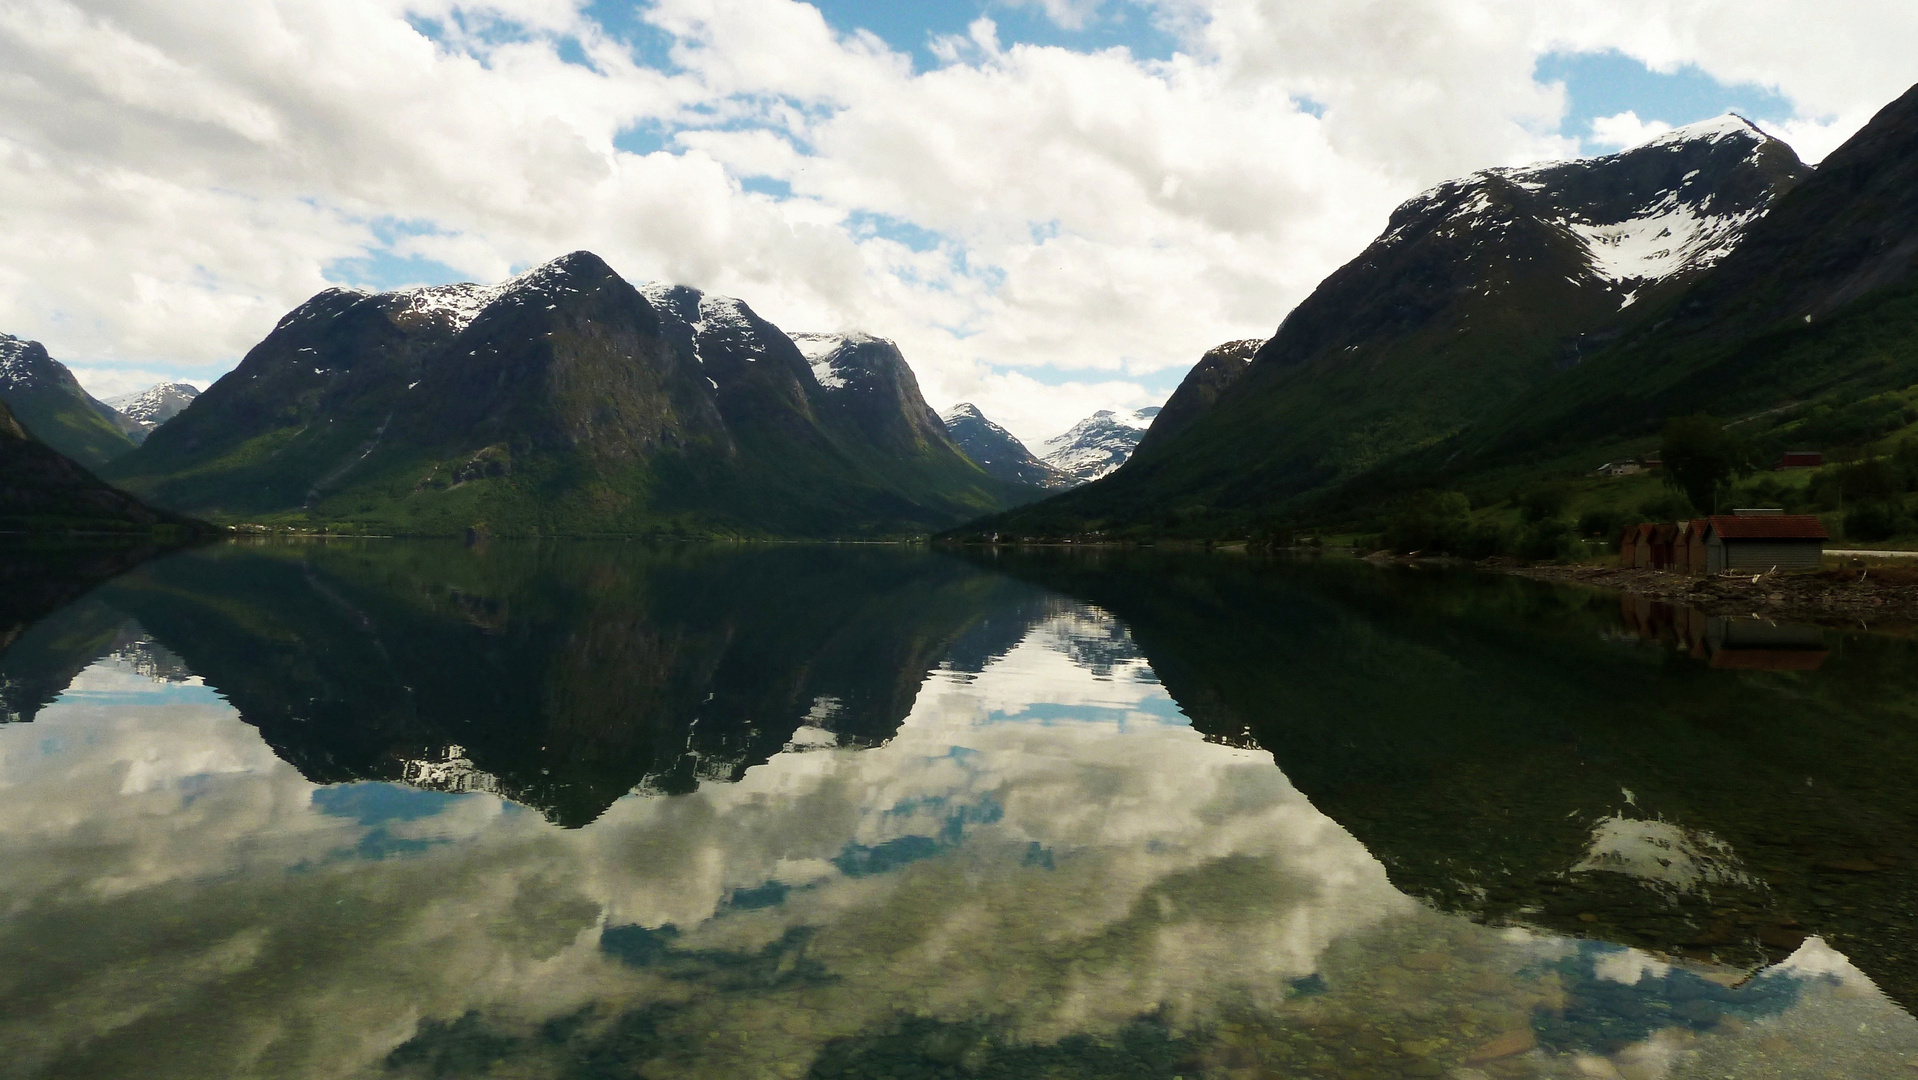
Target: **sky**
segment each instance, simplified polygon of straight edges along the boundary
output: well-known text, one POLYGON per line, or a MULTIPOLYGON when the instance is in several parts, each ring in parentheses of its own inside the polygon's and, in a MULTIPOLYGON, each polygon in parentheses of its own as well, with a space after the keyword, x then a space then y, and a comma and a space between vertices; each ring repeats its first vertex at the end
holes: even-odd
POLYGON ((1918 78, 1918 4, 1858 0, 1813 6, 1798 0, 814 0, 0 0, 0 331, 40 340, 102 398, 175 377, 207 386, 306 297, 335 284, 373 289, 499 279, 575 249, 595 250, 631 282, 666 280, 738 297, 788 332, 860 330, 897 340, 935 409, 967 400, 1032 444, 1098 409, 1157 405, 1210 346, 1269 334, 1321 279, 1376 237, 1393 207, 1431 185, 1481 168, 1611 152, 1667 129, 1736 109, 1816 162, 1918 78))

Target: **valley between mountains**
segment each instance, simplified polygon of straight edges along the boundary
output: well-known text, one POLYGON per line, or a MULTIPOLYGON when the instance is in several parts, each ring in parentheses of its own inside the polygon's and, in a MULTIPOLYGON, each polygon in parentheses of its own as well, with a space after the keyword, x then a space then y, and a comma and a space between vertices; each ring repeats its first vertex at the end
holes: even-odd
MULTIPOLYGON (((1163 407, 1097 413, 1034 449, 966 402, 936 414, 897 345, 871 333, 786 333, 739 300, 676 285, 626 282, 592 252, 573 252, 497 285, 461 284, 376 293, 330 288, 297 307, 206 392, 179 383, 100 403, 37 343, 0 335, 0 393, 18 437, 70 462, 76 484, 129 493, 122 519, 420 535, 616 535, 698 538, 1212 539, 1263 542, 1303 532, 1373 532, 1419 492, 1459 492, 1473 514, 1517 513, 1529 490, 1560 488, 1556 512, 1631 511, 1631 498, 1675 498, 1646 480, 1607 487, 1593 476, 1603 463, 1654 456, 1666 420, 1702 412, 1729 421, 1755 460, 1786 449, 1822 449, 1852 462, 1888 458, 1918 420, 1918 89, 1898 100, 1814 169, 1782 142, 1735 115, 1696 124, 1607 157, 1483 171, 1434 187, 1399 207, 1373 242, 1286 316, 1270 339, 1226 342, 1201 357, 1163 407)), ((73 520, 33 502, 22 489, 2 511, 14 522, 73 520)), ((1816 503, 1817 478, 1758 493, 1779 502, 1816 503)))

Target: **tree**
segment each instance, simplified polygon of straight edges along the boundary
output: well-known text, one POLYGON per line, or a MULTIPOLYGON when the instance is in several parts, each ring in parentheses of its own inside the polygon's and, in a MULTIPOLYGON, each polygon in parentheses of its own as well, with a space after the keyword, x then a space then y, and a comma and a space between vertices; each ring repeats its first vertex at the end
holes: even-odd
POLYGON ((1706 413, 1693 416, 1670 419, 1665 427, 1662 451, 1665 484, 1685 493, 1696 508, 1715 507, 1715 494, 1736 476, 1748 475, 1754 469, 1753 452, 1735 433, 1727 431, 1722 423, 1706 413))

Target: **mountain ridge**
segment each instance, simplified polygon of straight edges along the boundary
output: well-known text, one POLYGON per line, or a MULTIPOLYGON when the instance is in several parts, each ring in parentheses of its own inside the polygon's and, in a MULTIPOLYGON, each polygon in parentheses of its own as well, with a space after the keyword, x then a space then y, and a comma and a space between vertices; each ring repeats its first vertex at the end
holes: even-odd
MULTIPOLYGON (((574 252, 495 285, 459 284, 380 293, 328 288, 292 311, 236 367, 108 471, 111 477, 164 504, 231 518, 347 523, 388 531, 445 535, 467 531, 692 535, 894 535, 936 529, 1017 500, 1021 494, 978 471, 942 434, 909 452, 873 445, 854 412, 822 389, 797 345, 743 302, 679 286, 632 286, 590 252, 574 252)), ((888 382, 896 404, 918 396, 908 368, 888 382)), ((905 428, 934 424, 928 417, 905 417, 905 428)))

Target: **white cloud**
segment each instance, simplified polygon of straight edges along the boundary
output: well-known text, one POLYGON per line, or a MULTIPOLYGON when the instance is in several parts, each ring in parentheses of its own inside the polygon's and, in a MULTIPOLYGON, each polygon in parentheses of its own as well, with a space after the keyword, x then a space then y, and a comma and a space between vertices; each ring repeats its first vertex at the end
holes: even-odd
MULTIPOLYGON (((1615 49, 1664 69, 1691 62, 1722 81, 1776 86, 1799 111, 1778 133, 1817 158, 1908 85, 1917 66, 1896 46, 1918 30, 1918 13, 1901 4, 1861 3, 1811 20, 1789 3, 1543 3, 1538 0, 1140 0, 1124 10, 1180 32, 1184 50, 1167 61, 1006 43, 988 20, 934 49, 944 62, 925 72, 869 34, 843 34, 796 0, 657 0, 641 14, 673 37, 672 70, 646 68, 570 0, 188 0, 149 6, 103 0, 19 0, 0 9, 0 209, 11 241, 0 254, 0 328, 42 339, 64 360, 163 369, 230 364, 286 311, 369 251, 430 257, 479 280, 583 246, 635 279, 667 278, 739 295, 788 329, 863 328, 901 341, 935 407, 969 398, 1026 440, 1041 440, 1097 407, 1136 406, 1214 343, 1267 333, 1329 271, 1359 251, 1403 197, 1466 170, 1569 154, 1563 88, 1535 82, 1536 58, 1549 51, 1615 49), (633 128, 665 133, 666 149, 642 155, 614 145, 633 128)), ((1034 0, 1063 27, 1118 11, 1083 0, 1034 0)))
POLYGON ((1613 149, 1636 146, 1673 129, 1673 124, 1658 120, 1641 120, 1635 111, 1628 111, 1610 116, 1594 118, 1591 123, 1591 142, 1603 148, 1613 149))

